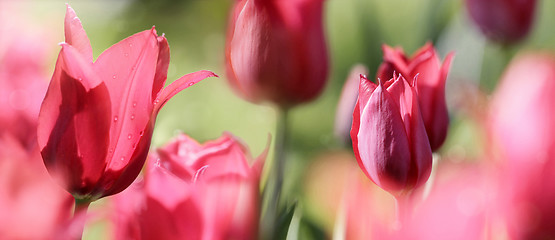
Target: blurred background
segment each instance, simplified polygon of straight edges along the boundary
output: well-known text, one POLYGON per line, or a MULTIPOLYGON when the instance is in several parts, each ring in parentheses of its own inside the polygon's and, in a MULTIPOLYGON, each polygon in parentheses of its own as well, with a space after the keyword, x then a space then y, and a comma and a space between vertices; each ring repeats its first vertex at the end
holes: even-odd
MULTIPOLYGON (((434 43, 442 59, 448 52, 456 52, 447 83, 446 95, 451 119, 451 125, 447 141, 440 151, 443 158, 458 161, 479 161, 483 155, 484 131, 480 117, 488 94, 492 92, 510 59, 520 51, 540 51, 555 52, 555 1, 544 0, 538 2, 533 27, 528 37, 519 43, 508 46, 489 42, 472 23, 461 0, 327 0, 325 4, 324 23, 331 64, 327 86, 321 96, 313 102, 294 108, 290 114, 289 165, 286 170, 285 193, 300 196, 298 200, 303 206, 301 227, 306 235, 315 238, 328 236, 334 221, 334 194, 341 190, 341 185, 332 181, 357 165, 350 146, 334 134, 335 112, 342 88, 350 70, 357 63, 368 67, 370 76, 375 76, 377 68, 382 60, 381 44, 403 47, 409 55, 429 41, 434 43), (342 161, 329 162, 330 155, 342 161)), ((272 105, 256 105, 245 101, 236 95, 228 85, 225 72, 224 51, 226 28, 232 0, 120 0, 116 1, 0 0, 0 57, 8 53, 13 44, 32 50, 40 64, 45 81, 49 80, 60 48, 57 43, 63 41, 63 23, 66 1, 75 9, 90 39, 95 59, 103 51, 123 38, 155 26, 159 34, 164 33, 170 43, 171 55, 167 84, 185 74, 200 70, 210 70, 220 75, 219 79, 208 79, 177 95, 168 103, 158 116, 152 148, 162 146, 181 131, 202 142, 219 137, 224 132, 231 132, 246 143, 255 157, 266 148, 268 134, 274 135, 276 114, 272 105)), ((85 230, 85 239, 105 238, 108 226, 99 223, 85 230)))

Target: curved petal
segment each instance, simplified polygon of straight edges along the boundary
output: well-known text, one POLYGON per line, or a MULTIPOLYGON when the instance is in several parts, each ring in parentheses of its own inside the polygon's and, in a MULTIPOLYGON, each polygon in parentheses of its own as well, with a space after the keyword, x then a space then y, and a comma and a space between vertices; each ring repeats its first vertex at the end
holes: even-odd
POLYGON ((181 91, 197 83, 206 78, 211 77, 217 77, 219 76, 210 71, 203 70, 197 72, 191 73, 181 77, 162 90, 157 98, 154 102, 155 105, 153 113, 155 117, 160 110, 165 104, 169 99, 181 91))
POLYGON ((152 99, 156 99, 161 90, 164 86, 165 82, 167 78, 167 74, 169 66, 170 58, 170 52, 169 45, 166 38, 162 36, 157 37, 159 49, 158 59, 156 67, 156 70, 152 92, 152 99))
POLYGON ((67 4, 64 26, 65 38, 65 42, 66 42, 76 48, 82 54, 84 59, 88 62, 92 63, 93 59, 92 53, 92 49, 88 38, 80 20, 77 16, 74 10, 67 4))

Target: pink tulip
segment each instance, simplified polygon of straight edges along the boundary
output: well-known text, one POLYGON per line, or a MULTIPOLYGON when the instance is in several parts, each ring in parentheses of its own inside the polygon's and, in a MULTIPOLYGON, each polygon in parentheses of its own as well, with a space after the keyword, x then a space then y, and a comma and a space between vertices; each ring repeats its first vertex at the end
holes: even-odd
POLYGON ((231 15, 226 44, 226 63, 228 76, 231 86, 242 96, 252 102, 270 101, 282 107, 288 107, 310 101, 319 95, 326 82, 328 67, 327 53, 322 23, 323 0, 241 0, 235 2, 231 15))
POLYGON ((354 152, 360 167, 371 180, 383 189, 397 196, 403 195, 424 184, 430 175, 432 159, 432 154, 418 104, 418 96, 416 92, 416 78, 411 85, 401 75, 386 81, 379 80, 377 86, 362 75, 360 79, 358 100, 353 115, 353 123, 351 131, 354 152))
POLYGON ((480 29, 485 36, 494 41, 504 43, 516 42, 523 39, 529 33, 535 16, 536 0, 466 0, 466 7, 471 18, 480 29))
POLYGON ((256 239, 259 210, 259 182, 265 154, 259 157, 252 167, 247 164, 250 159, 249 150, 230 134, 226 134, 219 139, 201 145, 189 137, 182 135, 165 147, 158 150, 158 155, 150 157, 144 181, 135 183, 127 190, 116 197, 115 231, 116 239, 256 239))
POLYGON ((2 134, 0 140, 0 239, 56 239, 61 226, 70 219, 73 202, 73 198, 52 180, 44 167, 37 146, 30 151, 14 136, 7 134, 2 134))
POLYGON ((445 97, 445 87, 447 77, 453 56, 453 54, 448 54, 442 65, 436 51, 430 42, 420 49, 409 59, 401 48, 392 48, 383 44, 384 61, 380 66, 377 74, 377 78, 388 79, 395 73, 399 73, 406 79, 411 79, 418 76, 417 87, 418 99, 427 134, 433 151, 439 149, 446 139, 449 123, 449 119, 445 97))
POLYGON ((515 58, 504 73, 500 83, 493 96, 490 109, 489 126, 489 137, 493 144, 489 148, 502 167, 500 206, 500 212, 505 219, 510 236, 514 239, 555 239, 555 174, 555 101, 555 56, 539 53, 530 53, 515 58))
POLYGON ((155 29, 143 31, 125 39, 106 50, 93 62, 91 46, 80 21, 73 10, 68 5, 65 20, 65 41, 62 46, 51 82, 40 110, 38 130, 38 141, 45 164, 49 171, 78 200, 91 201, 120 192, 133 182, 140 171, 147 156, 156 117, 160 109, 169 99, 180 91, 207 77, 216 76, 210 71, 201 71, 184 76, 163 89, 169 63, 169 47, 165 36, 157 36, 155 29))

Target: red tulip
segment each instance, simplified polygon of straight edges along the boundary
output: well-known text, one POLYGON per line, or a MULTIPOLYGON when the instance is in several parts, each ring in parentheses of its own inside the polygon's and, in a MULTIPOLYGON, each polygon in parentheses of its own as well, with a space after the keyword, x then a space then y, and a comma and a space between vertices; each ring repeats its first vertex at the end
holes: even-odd
POLYGON ((555 101, 555 56, 545 54, 527 54, 516 57, 505 72, 498 87, 494 93, 490 109, 489 128, 489 136, 494 145, 489 148, 502 166, 500 209, 506 220, 509 233, 513 239, 555 239, 555 174, 555 101))
POLYGON ((288 107, 311 100, 318 96, 325 85, 328 69, 327 51, 323 32, 322 19, 323 0, 241 0, 236 2, 232 10, 226 45, 226 61, 228 76, 230 83, 237 92, 251 102, 271 101, 282 107, 288 107))
POLYGON ((494 41, 504 43, 509 43, 521 40, 529 33, 533 22, 536 3, 536 0, 466 0, 466 7, 471 18, 480 29, 485 36, 494 41))
POLYGON ((138 182, 116 197, 116 239, 256 239, 259 210, 259 183, 264 157, 264 153, 250 168, 248 164, 250 157, 247 149, 231 135, 227 134, 218 139, 201 145, 185 135, 181 135, 167 146, 158 150, 158 156, 150 156, 144 183, 138 182))
POLYGON ((378 86, 361 75, 359 89, 359 97, 353 115, 353 123, 351 131, 354 152, 360 167, 367 176, 380 187, 394 195, 399 196, 409 192, 425 183, 430 175, 432 160, 432 154, 418 104, 418 96, 414 86, 416 79, 410 85, 401 75, 386 81, 379 80, 378 86))
POLYGON ((377 74, 377 78, 388 79, 395 73, 399 73, 406 79, 412 79, 418 75, 417 87, 418 99, 427 134, 433 151, 439 149, 446 139, 449 124, 449 120, 445 97, 445 87, 446 81, 453 55, 449 53, 442 65, 432 44, 428 43, 409 58, 406 56, 402 49, 398 48, 395 49, 383 44, 384 57, 384 61, 380 66, 377 74))
POLYGON ((62 46, 51 82, 40 110, 38 130, 38 141, 45 164, 51 174, 57 178, 76 199, 90 201, 122 191, 135 179, 142 167, 147 156, 156 117, 161 107, 173 96, 180 91, 207 77, 216 76, 208 71, 201 71, 184 76, 163 89, 169 63, 169 47, 165 36, 157 36, 154 28, 136 34, 112 46, 104 52, 93 63, 91 46, 80 21, 73 10, 68 6, 65 19, 65 34, 66 42, 62 46))

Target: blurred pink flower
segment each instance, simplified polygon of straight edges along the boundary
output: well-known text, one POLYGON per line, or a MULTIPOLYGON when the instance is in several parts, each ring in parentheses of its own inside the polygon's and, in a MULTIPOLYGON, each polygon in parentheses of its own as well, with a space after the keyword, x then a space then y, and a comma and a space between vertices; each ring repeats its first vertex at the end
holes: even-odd
POLYGON ((400 74, 406 79, 412 79, 418 76, 417 84, 418 100, 432 151, 435 151, 441 147, 446 138, 449 125, 449 118, 446 104, 445 93, 445 89, 447 77, 453 56, 452 53, 447 56, 442 65, 436 51, 431 43, 427 43, 410 58, 407 57, 401 48, 392 48, 386 45, 382 46, 384 54, 384 60, 378 69, 377 77, 385 80, 391 78, 395 72, 400 74))
POLYGON ((334 131, 335 137, 339 140, 347 145, 350 143, 350 130, 352 123, 352 113, 356 104, 358 96, 358 90, 360 79, 361 74, 365 76, 368 75, 368 69, 362 65, 358 64, 353 66, 345 82, 337 105, 335 118, 334 131))
POLYGON ((169 62, 169 47, 165 37, 157 35, 154 28, 138 33, 119 42, 105 51, 93 62, 91 45, 79 19, 68 4, 65 20, 65 41, 62 46, 51 82, 39 113, 38 141, 45 164, 51 174, 77 199, 91 202, 102 197, 118 193, 130 185, 139 173, 147 156, 156 117, 160 109, 169 99, 180 91, 207 77, 216 76, 210 71, 201 71, 186 75, 164 88, 169 62))
POLYGON ((494 194, 491 178, 486 174, 486 170, 483 166, 446 163, 438 169, 438 173, 429 194, 423 199, 423 189, 419 190, 408 206, 409 210, 408 217, 399 226, 395 221, 395 203, 393 198, 388 198, 381 192, 369 186, 361 179, 354 179, 349 184, 350 191, 346 191, 346 200, 343 204, 346 208, 345 225, 345 239, 361 240, 366 239, 392 239, 433 240, 454 239, 452 240, 483 239, 486 235, 488 226, 486 222, 487 211, 491 206, 494 194))
POLYGON ((0 239, 56 239, 61 226, 70 219, 73 202, 73 197, 53 182, 42 163, 37 146, 31 150, 27 149, 19 141, 9 134, 0 134, 0 239))
POLYGON ((536 0, 466 0, 466 7, 471 18, 480 29, 485 36, 491 40, 502 43, 509 43, 521 40, 529 34, 535 16, 536 0))
POLYGON ((257 235, 259 208, 259 186, 260 176, 265 157, 265 152, 249 167, 248 162, 251 158, 246 147, 231 135, 226 134, 217 140, 208 142, 202 145, 185 135, 181 135, 165 147, 157 150, 157 156, 153 155, 149 158, 144 180, 135 182, 130 188, 114 198, 116 209, 114 218, 116 239, 255 239, 257 235))
POLYGON ((511 62, 504 74, 491 102, 489 120, 489 137, 493 144, 490 148, 493 157, 497 159, 501 167, 502 173, 500 187, 502 192, 500 212, 505 217, 510 236, 514 239, 551 239, 555 237, 555 173, 555 98, 555 56, 539 53, 530 53, 518 56, 511 62))
POLYGON ((235 2, 232 10, 230 23, 228 29, 226 48, 226 62, 228 77, 231 85, 240 95, 253 102, 270 101, 282 107, 288 107, 312 100, 319 95, 325 85, 328 71, 328 61, 322 21, 323 0, 241 0, 235 2))
POLYGON ((382 80, 376 85, 363 76, 360 77, 359 96, 354 110, 351 134, 354 152, 360 167, 367 176, 380 187, 396 196, 404 195, 425 183, 430 175, 432 163, 432 154, 419 108, 415 82, 409 83, 400 75, 387 81, 382 80))

